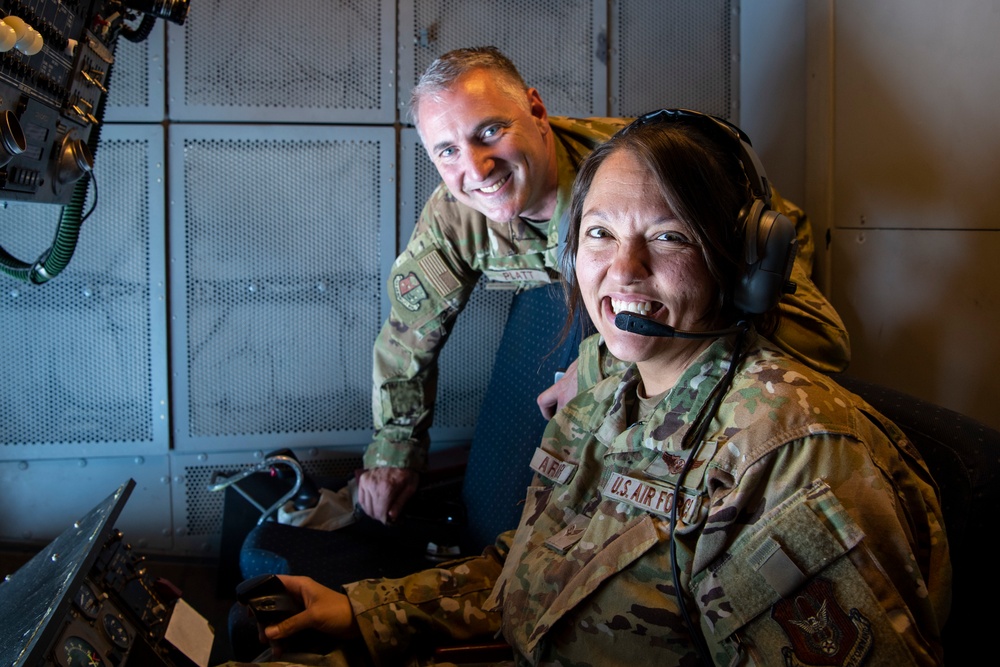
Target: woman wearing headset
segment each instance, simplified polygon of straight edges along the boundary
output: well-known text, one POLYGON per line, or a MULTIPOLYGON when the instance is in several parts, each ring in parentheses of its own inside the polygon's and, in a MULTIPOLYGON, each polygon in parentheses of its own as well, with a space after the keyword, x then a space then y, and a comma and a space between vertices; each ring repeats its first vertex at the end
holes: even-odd
POLYGON ((552 419, 532 464, 536 472, 518 530, 503 535, 483 555, 397 580, 371 580, 345 586, 346 597, 301 578, 282 578, 308 609, 267 632, 274 640, 307 626, 362 640, 376 664, 394 664, 426 645, 502 630, 519 664, 602 665, 786 664, 865 665, 937 664, 942 660, 940 638, 950 598, 950 565, 939 503, 927 467, 898 429, 855 396, 784 354, 767 340, 794 251, 781 217, 768 210, 766 179, 746 138, 734 127, 694 112, 664 109, 636 120, 586 159, 575 184, 566 270, 571 315, 586 313, 612 354, 629 366, 577 397, 552 419))

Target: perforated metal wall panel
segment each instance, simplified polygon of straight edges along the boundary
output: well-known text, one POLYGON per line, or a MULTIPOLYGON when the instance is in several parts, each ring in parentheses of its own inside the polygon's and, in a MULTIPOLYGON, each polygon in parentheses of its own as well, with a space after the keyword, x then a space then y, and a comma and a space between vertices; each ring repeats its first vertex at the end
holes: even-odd
POLYGON ((371 347, 380 326, 384 258, 391 262, 395 229, 394 131, 390 128, 361 128, 298 126, 174 126, 170 131, 171 231, 175 445, 180 450, 210 446, 230 448, 274 447, 279 435, 284 444, 329 444, 366 442, 371 432, 371 347))
POLYGON ((165 111, 165 80, 164 75, 165 53, 165 21, 157 21, 148 38, 142 42, 134 43, 122 38, 118 40, 105 111, 105 121, 110 122, 162 122, 165 111))
POLYGON ((169 25, 170 93, 170 117, 175 120, 198 121, 257 121, 323 123, 391 123, 394 119, 394 57, 396 3, 392 0, 301 0, 291 3, 278 0, 259 0, 244 3, 214 2, 192 2, 188 19, 184 26, 169 25))
MULTIPOLYGON (((41 286, 29 285, 0 274, 0 340, 0 368, 5 369, 5 386, 0 395, 0 458, 20 457, 41 458, 159 452, 168 450, 168 414, 166 380, 166 293, 163 245, 163 129, 155 126, 105 126, 95 158, 99 200, 95 212, 83 225, 76 251, 68 267, 55 279, 41 286)), ((60 211, 58 206, 14 204, 0 211, 4 248, 25 261, 34 261, 52 242, 60 211)), ((89 209, 95 190, 92 185, 85 210, 89 209)))
POLYGON ((604 115, 606 65, 593 55, 601 42, 607 9, 604 0, 497 0, 490 2, 470 2, 463 0, 415 0, 400 3, 399 101, 402 111, 406 109, 412 88, 418 78, 435 58, 455 48, 490 45, 498 47, 516 64, 527 84, 538 89, 550 113, 573 116, 604 115))
POLYGON ((651 110, 667 107, 681 107, 738 120, 739 26, 739 0, 611 0, 613 60, 610 70, 611 116, 636 116, 651 110))

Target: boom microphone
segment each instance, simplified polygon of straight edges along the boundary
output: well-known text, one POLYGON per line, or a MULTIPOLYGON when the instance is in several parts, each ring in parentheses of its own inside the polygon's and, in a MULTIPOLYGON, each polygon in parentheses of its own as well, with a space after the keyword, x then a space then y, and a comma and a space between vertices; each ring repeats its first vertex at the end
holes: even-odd
POLYGON ((739 332, 747 327, 747 322, 741 321, 735 326, 727 329, 696 332, 677 330, 674 327, 641 317, 633 313, 625 311, 617 314, 615 318, 615 326, 621 330, 645 336, 682 338, 687 339, 705 339, 716 338, 739 332))

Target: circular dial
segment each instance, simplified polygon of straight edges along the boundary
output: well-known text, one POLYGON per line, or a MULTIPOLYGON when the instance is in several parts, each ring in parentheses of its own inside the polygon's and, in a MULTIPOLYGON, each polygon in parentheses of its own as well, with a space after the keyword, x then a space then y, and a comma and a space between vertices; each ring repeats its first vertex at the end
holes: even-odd
POLYGON ((127 630, 121 620, 112 614, 109 613, 104 615, 102 622, 103 627, 108 636, 114 644, 120 648, 124 649, 128 648, 130 642, 130 638, 127 630))
POLYGON ((65 660, 65 667, 105 667, 105 663, 96 649, 89 643, 85 640, 79 637, 74 636, 68 638, 64 643, 62 649, 65 660))
POLYGON ((88 584, 85 583, 81 586, 74 599, 75 604, 86 617, 93 619, 97 617, 100 602, 95 594, 88 584))

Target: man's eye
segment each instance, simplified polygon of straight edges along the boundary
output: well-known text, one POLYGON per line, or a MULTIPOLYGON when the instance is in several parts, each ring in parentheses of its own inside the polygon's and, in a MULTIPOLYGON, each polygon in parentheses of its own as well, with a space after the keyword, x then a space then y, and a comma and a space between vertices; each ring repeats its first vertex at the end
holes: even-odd
POLYGON ((450 147, 446 148, 439 152, 439 158, 448 158, 454 155, 455 149, 450 147))

